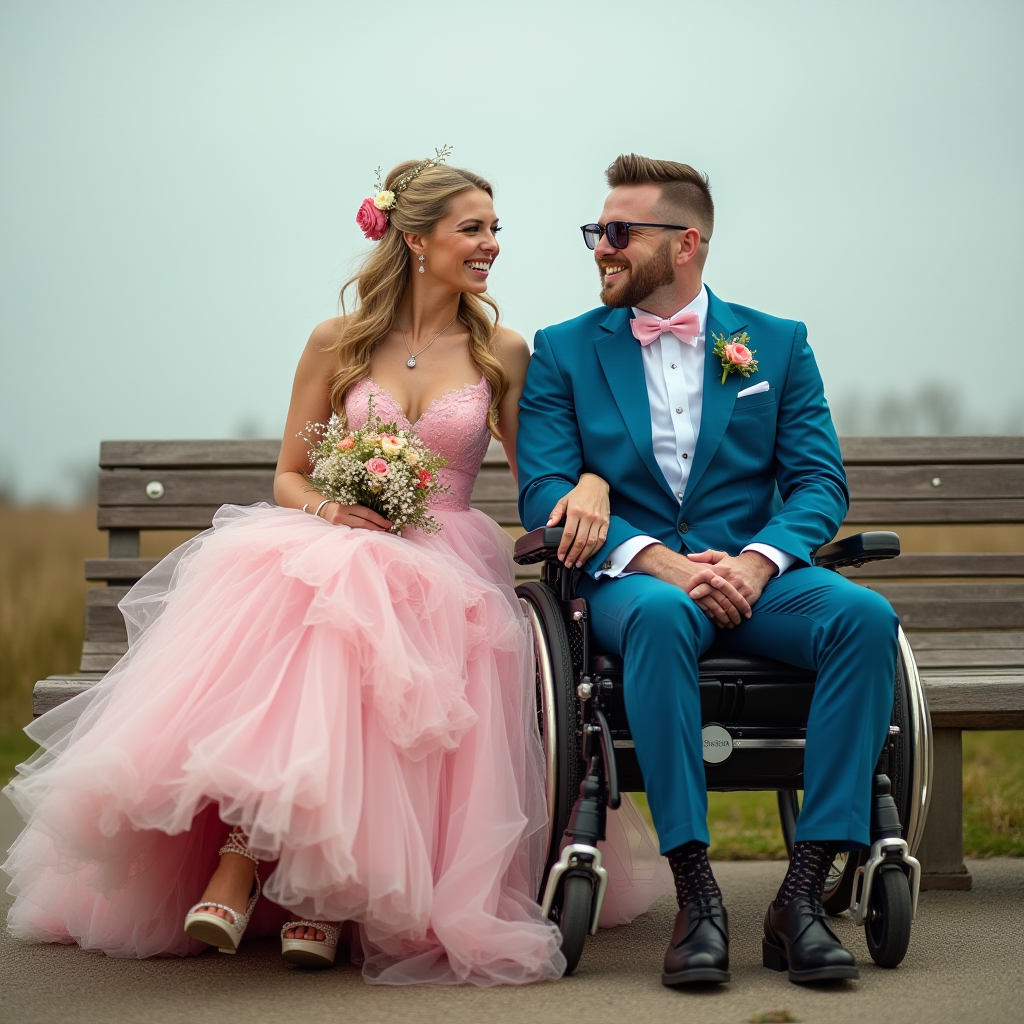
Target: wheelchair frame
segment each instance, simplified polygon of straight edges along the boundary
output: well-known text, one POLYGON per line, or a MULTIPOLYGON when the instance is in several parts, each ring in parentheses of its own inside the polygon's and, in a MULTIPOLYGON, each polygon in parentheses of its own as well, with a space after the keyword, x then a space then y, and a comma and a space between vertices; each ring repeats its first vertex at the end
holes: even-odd
MULTIPOLYGON (((534 632, 538 721, 545 755, 549 855, 540 891, 542 910, 560 924, 569 974, 577 966, 587 935, 595 932, 608 882, 598 843, 605 838, 606 809, 619 807, 623 790, 642 791, 643 782, 628 729, 616 659, 591 652, 587 602, 574 596, 578 572, 565 569, 554 557, 562 535, 561 527, 531 531, 516 542, 516 559, 520 564, 543 563, 541 581, 522 583, 516 590, 534 632)), ((871 850, 837 854, 826 885, 825 906, 833 914, 849 908, 857 924, 865 926, 870 956, 882 966, 896 966, 906 954, 920 886, 921 868, 914 855, 921 840, 931 794, 932 757, 931 726, 921 681, 910 645, 900 628, 892 723, 874 775, 871 850), (888 877, 895 870, 904 882, 888 877)), ((709 789, 777 789, 786 848, 791 851, 799 808, 805 730, 788 725, 737 724, 745 698, 763 691, 778 705, 779 686, 795 708, 810 707, 815 673, 763 659, 709 654, 700 662, 702 704, 705 744, 705 767, 709 789), (718 764, 707 755, 727 747, 718 764), (708 718, 717 710, 725 725, 708 718), (743 756, 724 769, 737 752, 743 756)), ((877 531, 848 537, 820 548, 814 563, 832 570, 899 555, 899 537, 893 533, 877 531)))

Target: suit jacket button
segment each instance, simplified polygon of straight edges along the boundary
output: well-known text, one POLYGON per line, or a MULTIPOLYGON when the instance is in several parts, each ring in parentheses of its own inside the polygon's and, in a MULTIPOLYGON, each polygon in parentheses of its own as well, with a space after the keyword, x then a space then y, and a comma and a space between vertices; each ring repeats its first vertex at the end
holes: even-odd
POLYGON ((688 533, 689 529, 689 524, 685 522, 681 522, 678 527, 680 533, 684 534, 688 533))

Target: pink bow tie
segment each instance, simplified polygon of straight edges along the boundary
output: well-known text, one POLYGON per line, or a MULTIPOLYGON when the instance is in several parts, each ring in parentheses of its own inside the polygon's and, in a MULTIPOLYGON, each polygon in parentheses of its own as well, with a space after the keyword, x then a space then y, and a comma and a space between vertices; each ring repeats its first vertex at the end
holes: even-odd
POLYGON ((699 316, 693 311, 676 314, 668 320, 646 315, 642 315, 630 321, 633 336, 645 347, 665 333, 671 333, 685 343, 696 346, 699 329, 699 316))

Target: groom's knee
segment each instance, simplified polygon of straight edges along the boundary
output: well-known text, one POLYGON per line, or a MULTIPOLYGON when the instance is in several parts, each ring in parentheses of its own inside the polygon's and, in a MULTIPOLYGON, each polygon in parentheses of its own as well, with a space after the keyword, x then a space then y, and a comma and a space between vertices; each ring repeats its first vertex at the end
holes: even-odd
POLYGON ((899 622, 897 615, 888 600, 881 595, 864 587, 855 585, 844 605, 845 614, 842 618, 849 627, 872 636, 882 636, 895 638, 899 622))
POLYGON ((698 651, 704 626, 703 613, 682 589, 666 583, 663 587, 653 588, 637 598, 629 609, 624 626, 626 643, 654 644, 661 648, 669 647, 683 652, 698 651))

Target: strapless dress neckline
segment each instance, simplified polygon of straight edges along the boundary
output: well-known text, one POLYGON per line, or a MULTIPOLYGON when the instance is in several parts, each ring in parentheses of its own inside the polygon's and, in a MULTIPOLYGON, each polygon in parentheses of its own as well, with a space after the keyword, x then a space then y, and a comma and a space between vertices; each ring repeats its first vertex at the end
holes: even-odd
POLYGON ((410 421, 401 404, 389 390, 372 377, 368 375, 365 380, 387 396, 408 426, 413 429, 437 406, 445 399, 451 396, 456 395, 464 391, 478 389, 487 385, 486 377, 482 375, 476 384, 469 383, 455 388, 448 389, 429 403, 420 415, 415 421, 410 421))

